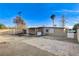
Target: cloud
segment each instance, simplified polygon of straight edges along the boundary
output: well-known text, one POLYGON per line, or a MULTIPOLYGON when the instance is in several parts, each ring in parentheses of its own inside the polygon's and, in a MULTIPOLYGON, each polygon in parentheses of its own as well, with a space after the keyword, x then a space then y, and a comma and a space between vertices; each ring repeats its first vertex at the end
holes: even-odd
POLYGON ((62 10, 65 12, 79 12, 79 10, 62 10))
POLYGON ((62 9, 64 10, 53 11, 56 12, 75 12, 73 13, 79 12, 79 10, 72 10, 62 9))
POLYGON ((64 27, 71 29, 74 27, 72 26, 67 25, 64 27))
POLYGON ((73 25, 77 23, 79 23, 79 18, 68 18, 66 23, 68 24, 72 24, 73 25))
POLYGON ((67 20, 66 27, 70 28, 71 30, 75 24, 79 23, 79 16, 75 17, 69 18, 67 20))

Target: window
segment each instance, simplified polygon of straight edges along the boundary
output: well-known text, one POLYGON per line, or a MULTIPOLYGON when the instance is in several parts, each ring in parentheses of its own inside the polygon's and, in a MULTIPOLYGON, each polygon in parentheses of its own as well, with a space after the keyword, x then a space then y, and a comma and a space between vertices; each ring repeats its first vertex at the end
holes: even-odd
POLYGON ((46 32, 48 32, 48 29, 46 29, 46 32))

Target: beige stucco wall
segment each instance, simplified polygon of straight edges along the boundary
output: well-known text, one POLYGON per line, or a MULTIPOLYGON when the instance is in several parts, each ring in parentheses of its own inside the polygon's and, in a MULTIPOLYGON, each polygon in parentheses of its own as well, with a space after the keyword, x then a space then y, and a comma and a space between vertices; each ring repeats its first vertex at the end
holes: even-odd
POLYGON ((55 29, 55 33, 64 33, 64 29, 55 29))

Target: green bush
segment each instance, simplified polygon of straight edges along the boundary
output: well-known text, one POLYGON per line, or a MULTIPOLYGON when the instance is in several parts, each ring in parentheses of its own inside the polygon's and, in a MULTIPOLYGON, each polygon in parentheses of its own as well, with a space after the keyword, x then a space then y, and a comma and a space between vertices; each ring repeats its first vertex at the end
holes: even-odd
POLYGON ((3 29, 7 27, 3 24, 0 24, 0 29, 3 29))
POLYGON ((73 30, 75 30, 75 34, 77 31, 78 26, 79 28, 79 23, 78 23, 74 25, 73 30))

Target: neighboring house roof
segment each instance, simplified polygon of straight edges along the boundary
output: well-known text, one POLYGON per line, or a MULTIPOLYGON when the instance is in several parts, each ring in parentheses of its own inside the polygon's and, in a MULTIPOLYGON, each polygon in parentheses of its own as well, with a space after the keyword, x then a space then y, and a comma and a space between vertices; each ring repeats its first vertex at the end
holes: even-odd
POLYGON ((61 29, 65 29, 61 27, 31 27, 28 29, 40 28, 50 28, 61 29))

